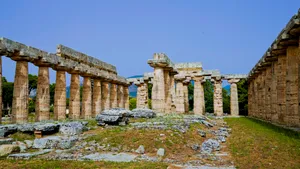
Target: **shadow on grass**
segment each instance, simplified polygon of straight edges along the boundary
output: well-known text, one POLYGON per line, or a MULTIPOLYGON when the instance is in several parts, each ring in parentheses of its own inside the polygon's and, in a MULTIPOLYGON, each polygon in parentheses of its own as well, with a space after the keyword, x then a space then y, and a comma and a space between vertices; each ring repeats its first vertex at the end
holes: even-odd
POLYGON ((279 134, 282 134, 289 137, 297 139, 300 139, 300 132, 295 131, 290 129, 284 128, 280 126, 275 125, 269 122, 267 122, 256 119, 248 117, 246 117, 244 118, 259 125, 264 128, 271 130, 279 134))

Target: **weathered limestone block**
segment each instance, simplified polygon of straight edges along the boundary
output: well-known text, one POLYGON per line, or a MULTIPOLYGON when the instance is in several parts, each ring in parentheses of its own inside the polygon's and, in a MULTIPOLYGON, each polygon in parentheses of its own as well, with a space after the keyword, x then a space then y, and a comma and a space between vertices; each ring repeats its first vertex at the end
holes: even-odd
POLYGON ((110 100, 111 106, 109 107, 113 108, 117 108, 117 84, 112 83, 110 89, 110 100))
POLYGON ((109 82, 105 81, 103 81, 102 84, 102 99, 101 103, 102 103, 103 110, 107 110, 110 109, 110 93, 109 84, 110 86, 109 82))
POLYGON ((124 108, 124 89, 123 85, 118 84, 117 91, 117 107, 122 108, 124 108))
POLYGON ((74 119, 80 119, 80 78, 78 74, 71 74, 71 78, 70 93, 69 111, 69 118, 74 119))
POLYGON ((272 69, 271 67, 272 72, 271 89, 271 121, 276 122, 278 122, 278 112, 279 114, 277 107, 278 107, 277 104, 277 68, 278 62, 276 61, 272 63, 272 69))
POLYGON ((38 78, 37 90, 36 99, 36 121, 50 120, 50 95, 49 76, 49 68, 47 67, 39 67, 38 78))
POLYGON ((165 98, 165 86, 164 73, 164 69, 161 67, 155 67, 154 70, 153 88, 152 89, 152 109, 157 112, 161 112, 160 113, 164 112, 165 98))
POLYGON ((218 78, 214 78, 214 98, 213 96, 214 100, 214 114, 217 116, 222 116, 223 114, 223 107, 222 90, 222 79, 221 79, 217 77, 218 78))
POLYGON ((188 113, 189 113, 189 101, 188 92, 188 88, 190 81, 189 80, 185 80, 183 83, 183 87, 184 99, 184 107, 185 111, 183 112, 188 113))
POLYGON ((176 76, 175 75, 176 85, 176 112, 179 114, 185 113, 185 103, 184 94, 183 83, 184 77, 176 76))
POLYGON ((165 107, 164 112, 167 113, 171 113, 171 97, 170 86, 171 88, 170 83, 171 83, 170 80, 171 80, 170 77, 170 71, 168 70, 164 70, 164 75, 165 85, 164 83, 165 89, 165 107))
POLYGON ((92 117, 96 117, 96 115, 101 113, 102 109, 101 100, 101 83, 100 79, 94 79, 93 93, 92 108, 92 117))
POLYGON ((14 123, 26 123, 28 120, 28 100, 29 96, 28 89, 28 62, 26 61, 17 61, 16 63, 16 67, 14 85, 13 97, 12 110, 12 118, 14 123))
POLYGON ((287 113, 285 118, 284 119, 286 125, 291 126, 299 127, 300 126, 299 105, 299 68, 300 52, 300 48, 295 46, 291 46, 287 48, 287 57, 286 64, 287 62, 286 85, 286 106, 287 110, 286 113, 287 113))
POLYGON ((239 79, 231 79, 227 81, 231 84, 230 87, 230 110, 231 116, 237 116, 239 115, 239 111, 238 96, 237 84, 239 81, 239 79))
POLYGON ((124 105, 125 109, 129 109, 129 86, 123 86, 124 92, 124 105))
POLYGON ((285 55, 282 55, 278 56, 277 77, 277 104, 278 122, 282 124, 284 124, 284 119, 286 115, 286 69, 287 71, 286 62, 286 57, 285 55))
POLYGON ((54 119, 57 120, 64 120, 66 117, 66 76, 65 71, 58 70, 56 73, 56 84, 55 88, 54 105, 54 119))
POLYGON ((204 89, 202 83, 202 79, 203 81, 204 77, 194 77, 194 107, 194 114, 200 115, 204 115, 205 114, 205 110, 204 93, 204 89))
POLYGON ((82 103, 82 115, 84 119, 88 119, 92 118, 92 96, 91 81, 90 77, 84 77, 83 86, 82 103))

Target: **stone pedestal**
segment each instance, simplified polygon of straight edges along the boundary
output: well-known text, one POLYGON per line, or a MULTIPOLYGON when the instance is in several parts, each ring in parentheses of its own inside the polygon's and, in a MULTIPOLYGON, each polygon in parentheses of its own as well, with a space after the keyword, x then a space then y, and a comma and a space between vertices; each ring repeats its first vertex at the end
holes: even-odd
POLYGON ((238 96, 237 82, 239 82, 239 79, 231 79, 227 81, 231 84, 230 87, 230 110, 231 116, 237 116, 239 115, 239 111, 238 96))
POLYGON ((117 84, 113 84, 112 82, 110 89, 110 100, 111 106, 109 107, 113 108, 117 108, 118 107, 117 100, 117 84))
POLYGON ((82 115, 84 119, 88 119, 92 118, 92 100, 91 85, 91 81, 90 77, 84 77, 83 86, 82 103, 82 115))
POLYGON ((157 112, 162 113, 164 112, 165 98, 165 86, 164 73, 164 69, 161 67, 155 67, 154 70, 153 86, 152 91, 152 109, 157 112))
POLYGON ((129 109, 129 86, 123 86, 124 92, 124 107, 125 109, 129 109))
POLYGON ((109 82, 105 81, 103 81, 102 84, 102 102, 101 100, 102 104, 103 110, 107 110, 110 109, 110 91, 109 86, 110 88, 109 84, 110 86, 109 82))
POLYGON ((94 117, 98 114, 100 114, 102 110, 101 99, 101 83, 100 79, 94 79, 93 93, 92 108, 92 117, 94 117))
POLYGON ((29 97, 28 88, 28 62, 26 61, 17 61, 16 63, 16 67, 14 85, 13 97, 12 110, 12 119, 13 123, 26 123, 28 120, 28 101, 29 97))
POLYGON ((205 113, 205 108, 204 93, 204 89, 202 84, 202 80, 205 78, 201 77, 194 77, 194 114, 200 115, 204 115, 205 113))
POLYGON ((124 90, 123 85, 121 85, 119 84, 117 88, 117 107, 122 108, 124 108, 124 90))
POLYGON ((36 121, 50 120, 50 94, 49 75, 49 68, 47 67, 39 67, 37 87, 36 100, 36 121))
POLYGON ((54 119, 57 120, 64 120, 66 117, 66 76, 65 71, 58 70, 56 73, 56 84, 55 88, 54 105, 54 119))
POLYGON ((72 74, 71 77, 70 93, 69 108, 69 118, 74 119, 80 119, 80 78, 78 74, 72 74))
POLYGON ((214 114, 217 116, 222 116, 223 114, 223 106, 222 89, 222 79, 219 77, 215 78, 214 79, 214 114))

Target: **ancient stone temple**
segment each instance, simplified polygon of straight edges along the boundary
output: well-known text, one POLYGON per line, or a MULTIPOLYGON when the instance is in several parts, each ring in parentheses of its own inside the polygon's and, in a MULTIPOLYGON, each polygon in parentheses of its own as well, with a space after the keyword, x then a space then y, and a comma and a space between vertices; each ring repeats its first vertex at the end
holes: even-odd
POLYGON ((162 53, 155 53, 152 59, 148 60, 149 65, 154 68, 154 72, 144 73, 144 76, 140 78, 131 78, 127 79, 129 83, 137 86, 137 108, 148 108, 148 84, 153 84, 152 91, 152 109, 162 114, 175 113, 181 114, 186 113, 191 113, 201 115, 205 115, 205 103, 203 83, 209 80, 214 84, 214 113, 218 116, 223 116, 222 84, 222 80, 227 80, 231 85, 231 116, 237 116, 239 111, 238 104, 238 99, 237 82, 241 79, 245 79, 248 75, 221 75, 218 70, 203 70, 202 64, 201 62, 189 63, 180 63, 174 64, 166 54, 162 53), (190 112, 189 107, 189 103, 188 86, 191 82, 194 86, 194 109, 190 112))
MULTIPOLYGON (((116 67, 92 57, 62 45, 58 45, 56 54, 51 53, 10 40, 5 38, 0 38, 0 55, 8 57, 16 62, 16 68, 14 86, 12 113, 13 122, 18 123, 26 123, 28 120, 28 103, 29 99, 28 88, 28 63, 30 62, 39 67, 37 92, 36 115, 36 121, 49 120, 50 116, 49 67, 56 71, 56 82, 54 104, 54 117, 57 121, 66 119, 66 73, 71 74, 71 85, 69 112, 69 118, 74 119, 82 118, 87 119, 94 117, 104 109, 108 109, 117 107, 124 108, 128 108, 129 104, 128 83, 125 78, 117 75, 116 67), (80 85, 79 78, 81 75, 84 79, 83 84, 83 90, 82 103, 80 103, 80 85)), ((0 77, 2 77, 2 65, 0 57, 0 77)), ((2 98, 2 89, 0 86, 0 98, 2 98)), ((2 101, 0 101, 0 108, 2 108, 2 101)))
POLYGON ((300 52, 300 10, 299 12, 293 16, 274 41, 270 46, 262 57, 249 73, 248 106, 249 115, 253 117, 288 126, 295 127, 300 127, 300 111, 299 107, 300 103, 300 85, 299 80, 300 74, 299 70, 300 52))

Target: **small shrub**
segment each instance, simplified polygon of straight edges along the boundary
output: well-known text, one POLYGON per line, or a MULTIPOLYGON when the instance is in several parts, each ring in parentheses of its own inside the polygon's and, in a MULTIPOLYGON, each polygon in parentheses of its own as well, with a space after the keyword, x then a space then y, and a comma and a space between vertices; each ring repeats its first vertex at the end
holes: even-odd
POLYGON ((129 109, 132 110, 136 108, 136 98, 130 98, 129 103, 129 109))

